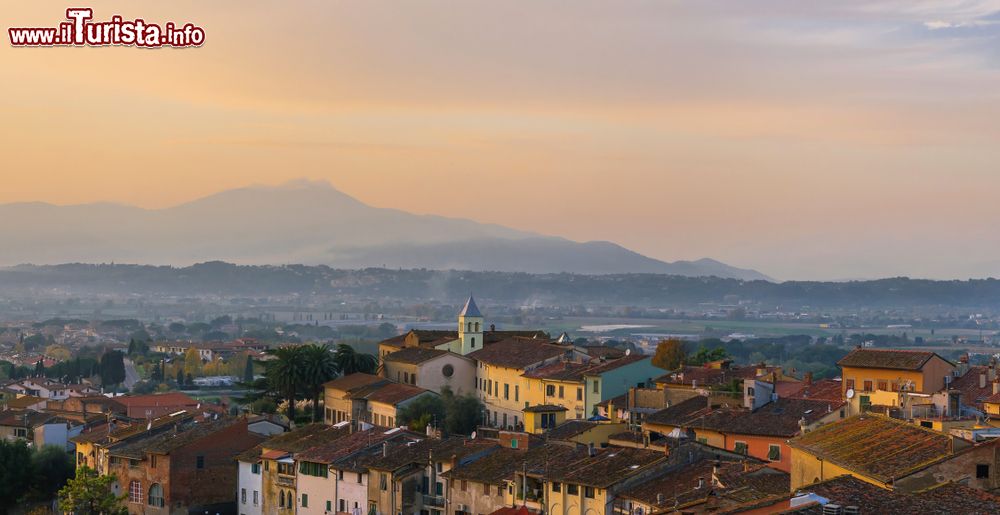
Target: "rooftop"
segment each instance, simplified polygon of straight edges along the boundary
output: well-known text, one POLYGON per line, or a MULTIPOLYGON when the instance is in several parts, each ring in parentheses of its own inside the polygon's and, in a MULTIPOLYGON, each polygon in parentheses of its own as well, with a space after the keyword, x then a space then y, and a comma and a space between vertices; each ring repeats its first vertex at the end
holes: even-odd
POLYGON ((839 402, 843 401, 842 386, 842 381, 831 379, 823 379, 810 383, 812 384, 801 383, 801 388, 794 392, 787 395, 787 397, 793 398, 819 400, 823 400, 839 402))
POLYGON ((377 376, 360 372, 338 377, 322 385, 327 388, 350 392, 370 385, 388 381, 384 378, 377 376))
MULTIPOLYGON (((813 493, 841 507, 854 506, 861 508, 861 513, 899 513, 944 514, 982 515, 1000 512, 1000 498, 986 492, 951 483, 946 483, 919 493, 911 494, 896 492, 878 487, 849 475, 845 475, 803 487, 799 491, 803 493, 813 493)), ((818 504, 810 504, 798 509, 787 510, 783 513, 823 515, 823 506, 818 504)))
POLYGON ((363 392, 360 396, 370 402, 377 402, 386 404, 395 405, 406 400, 428 393, 431 391, 416 386, 399 383, 387 383, 380 386, 375 386, 372 390, 363 392))
POLYGON ((650 415, 646 419, 648 423, 695 429, 705 429, 735 434, 766 436, 790 437, 800 433, 800 420, 804 418, 807 425, 815 423, 835 409, 839 409, 842 403, 820 400, 794 399, 780 399, 769 403, 754 411, 741 407, 708 407, 706 398, 699 396, 682 402, 650 415))
POLYGON ((562 356, 570 352, 570 348, 553 344, 547 339, 540 339, 514 336, 488 345, 467 355, 471 358, 492 365, 516 369, 524 369, 533 365, 562 356))
POLYGON ((913 424, 879 415, 862 414, 822 427, 793 439, 789 444, 840 466, 884 482, 902 476, 952 455, 949 436, 913 424))
POLYGON ((936 356, 947 362, 935 353, 930 351, 885 349, 857 348, 836 363, 842 367, 887 369, 916 371, 922 369, 927 362, 936 356))
POLYGON ((589 431, 599 425, 599 423, 580 419, 569 419, 546 432, 546 436, 550 439, 557 440, 563 440, 570 439, 589 431))
POLYGON ((482 317, 478 307, 475 302, 474 298, 470 295, 466 303, 461 311, 458 316, 473 317, 482 317))
MULTIPOLYGON (((565 458, 548 462, 548 478, 555 481, 579 484, 600 488, 606 488, 626 480, 637 474, 643 473, 651 467, 667 463, 667 456, 663 451, 629 448, 611 447, 604 449, 596 450, 594 456, 590 456, 586 447, 565 458)), ((541 450, 550 446, 542 446, 541 450)))
POLYGON ((383 359, 387 362, 396 362, 410 364, 419 364, 425 362, 443 355, 448 354, 448 351, 427 347, 408 347, 391 353, 383 359))

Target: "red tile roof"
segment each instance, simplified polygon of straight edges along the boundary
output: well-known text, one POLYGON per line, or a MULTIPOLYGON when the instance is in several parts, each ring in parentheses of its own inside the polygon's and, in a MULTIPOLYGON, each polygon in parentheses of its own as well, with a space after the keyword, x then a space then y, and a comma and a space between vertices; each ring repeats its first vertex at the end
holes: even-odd
POLYGON ((921 370, 925 364, 935 356, 949 363, 935 353, 930 351, 862 348, 856 348, 836 363, 842 367, 888 369, 901 370, 921 370))
POLYGON ((816 381, 811 384, 800 383, 800 388, 796 391, 787 395, 787 397, 792 398, 820 400, 825 400, 839 402, 843 401, 842 382, 838 380, 828 379, 822 380, 816 381))

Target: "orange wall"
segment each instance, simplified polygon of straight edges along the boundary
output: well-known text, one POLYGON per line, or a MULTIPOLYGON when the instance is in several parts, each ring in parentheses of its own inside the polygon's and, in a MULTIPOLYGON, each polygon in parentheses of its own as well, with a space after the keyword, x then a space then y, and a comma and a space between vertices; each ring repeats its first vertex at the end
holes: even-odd
POLYGON ((864 391, 864 381, 869 380, 873 381, 872 390, 878 389, 878 380, 884 380, 889 383, 888 388, 892 390, 891 383, 909 380, 915 384, 916 392, 925 393, 933 393, 941 390, 944 386, 944 377, 954 371, 954 366, 940 358, 935 356, 926 363, 921 371, 911 371, 887 369, 842 367, 842 388, 846 393, 848 379, 854 379, 854 389, 858 392, 864 391))

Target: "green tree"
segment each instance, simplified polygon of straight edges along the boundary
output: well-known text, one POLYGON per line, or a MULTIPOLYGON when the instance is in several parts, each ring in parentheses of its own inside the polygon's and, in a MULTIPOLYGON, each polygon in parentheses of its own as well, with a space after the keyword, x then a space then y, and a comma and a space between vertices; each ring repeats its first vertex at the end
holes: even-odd
POLYGON ((660 341, 657 346, 654 356, 651 361, 653 365, 666 370, 676 370, 686 361, 687 355, 684 342, 679 339, 672 338, 660 341))
POLYGON ((12 507, 16 506, 18 502, 30 488, 32 476, 32 468, 31 451, 23 440, 12 441, 0 440, 0 513, 7 513, 12 507))
POLYGON ((436 423, 439 427, 446 416, 446 408, 445 403, 441 396, 435 395, 424 395, 409 403, 400 410, 398 418, 398 424, 407 426, 410 429, 417 432, 425 432, 427 426, 436 423))
POLYGON ((32 455, 32 497, 39 500, 49 500, 55 497, 57 493, 67 482, 70 478, 74 477, 74 471, 75 465, 71 455, 59 446, 46 445, 32 455))
POLYGON ((176 382, 179 387, 184 385, 184 374, 183 369, 178 368, 177 372, 176 373, 176 382))
POLYGON ((67 482, 66 486, 59 490, 59 509, 65 512, 72 512, 77 515, 117 515, 127 513, 124 503, 125 496, 115 496, 111 490, 110 486, 117 478, 113 475, 100 476, 94 469, 84 466, 77 469, 75 477, 67 482))
POLYGON ((246 363, 244 368, 243 377, 243 382, 247 384, 253 383, 254 379, 254 363, 252 358, 247 354, 246 363))
POLYGON ((445 407, 445 417, 443 427, 446 434, 453 434, 470 435, 478 426, 481 419, 484 407, 477 397, 472 395, 454 395, 449 387, 444 387, 441 393, 445 407))
POLYGON ((717 347, 709 350, 707 347, 701 346, 695 354, 689 358, 688 363, 696 366, 719 360, 726 359, 728 355, 725 349, 721 347, 717 347))
POLYGON ((274 349, 269 349, 268 353, 274 358, 266 362, 266 374, 269 390, 279 398, 286 400, 288 404, 286 411, 289 420, 295 420, 295 402, 301 392, 301 387, 303 383, 304 367, 304 354, 301 346, 287 346, 274 349))
POLYGON ((125 379, 124 354, 119 351, 107 351, 101 356, 100 372, 102 384, 107 386, 121 384, 125 379))
POLYGON ((338 366, 328 344, 322 345, 306 345, 301 347, 303 361, 302 380, 302 392, 312 400, 313 408, 313 423, 323 419, 319 401, 324 391, 323 384, 337 376, 338 366))
POLYGON ((334 357, 337 367, 342 375, 347 375, 359 372, 374 374, 378 368, 378 361, 376 357, 370 354, 358 353, 352 346, 345 344, 338 344, 334 357))

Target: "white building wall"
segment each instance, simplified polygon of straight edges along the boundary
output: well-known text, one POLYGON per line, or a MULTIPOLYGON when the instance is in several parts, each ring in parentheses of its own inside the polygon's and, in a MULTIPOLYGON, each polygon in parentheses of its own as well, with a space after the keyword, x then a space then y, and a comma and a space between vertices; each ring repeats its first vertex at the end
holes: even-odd
POLYGON ((252 473, 252 463, 240 461, 238 464, 238 481, 237 496, 236 500, 238 513, 241 515, 262 515, 262 475, 252 473), (246 501, 243 503, 242 492, 246 490, 246 501), (254 504, 255 496, 257 502, 254 504))
MULTIPOLYGON (((363 515, 367 513, 368 495, 368 473, 361 472, 360 484, 358 477, 359 473, 351 471, 343 471, 343 480, 338 479, 336 483, 337 494, 334 503, 334 508, 337 513, 346 513, 352 515, 363 515), (343 507, 344 511, 340 511, 343 507)), ((331 475, 337 475, 339 471, 331 471, 331 475)))

